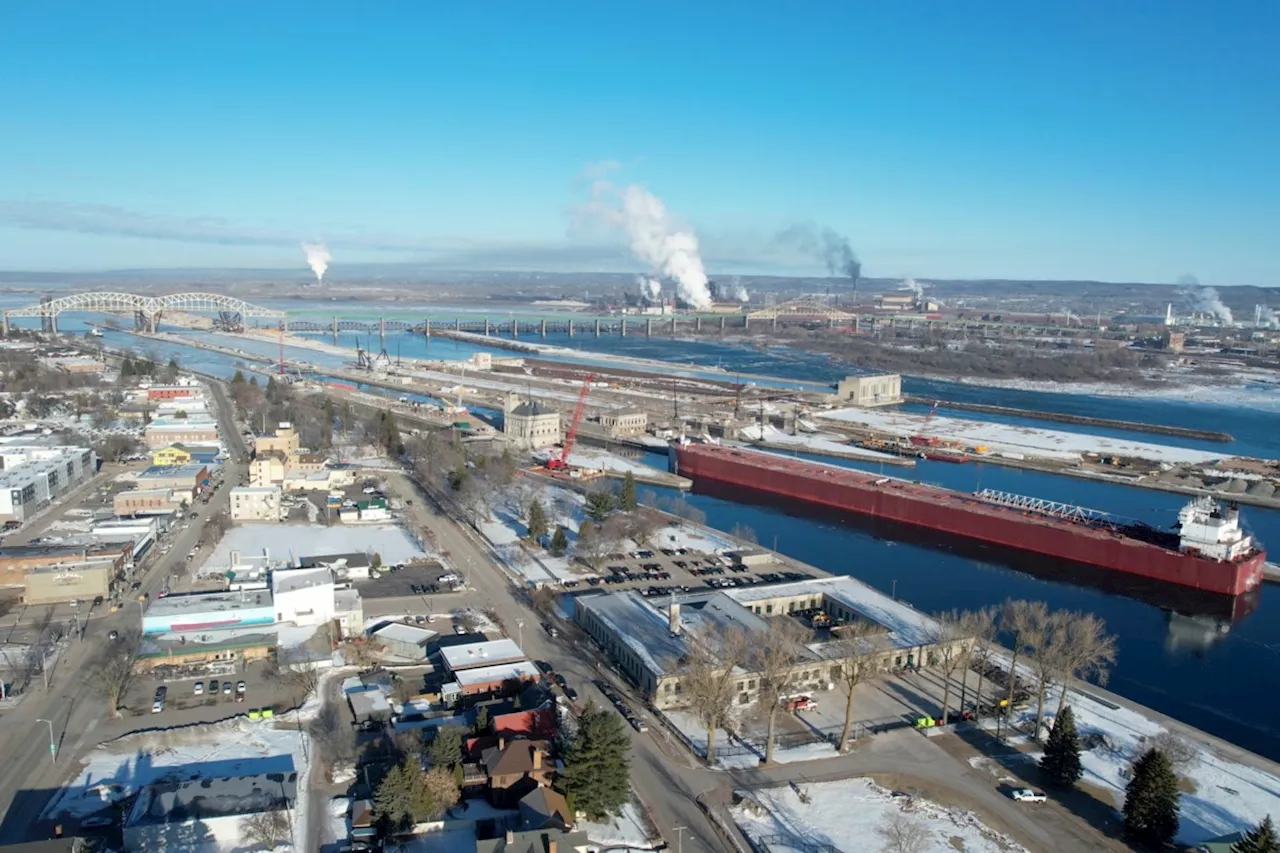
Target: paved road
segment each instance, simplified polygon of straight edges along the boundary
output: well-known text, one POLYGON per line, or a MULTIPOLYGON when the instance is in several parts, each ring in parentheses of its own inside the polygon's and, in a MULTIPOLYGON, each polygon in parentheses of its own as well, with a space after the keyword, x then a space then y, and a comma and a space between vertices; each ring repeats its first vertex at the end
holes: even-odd
MULTIPOLYGON (((448 552, 454 565, 465 572, 478 597, 496 610, 513 638, 517 638, 530 658, 550 660, 579 694, 579 702, 594 701, 598 706, 609 707, 610 703, 590 682, 600 674, 585 657, 585 650, 571 646, 566 632, 559 640, 552 640, 541 627, 542 618, 518 599, 508 575, 494 561, 478 537, 437 510, 400 474, 390 475, 388 485, 393 495, 414 500, 414 505, 408 508, 411 523, 433 532, 440 548, 448 552)), ((697 765, 678 749, 665 741, 656 725, 646 734, 632 733, 632 781, 651 810, 662 836, 674 845, 677 835, 674 827, 683 826, 682 850, 690 853, 728 850, 695 800, 701 794, 716 787, 723 779, 708 771, 695 769, 697 765)))
MULTIPOLYGON (((48 690, 36 688, 0 720, 0 755, 4 756, 5 771, 0 776, 0 811, 5 815, 0 825, 0 843, 13 843, 48 836, 52 825, 38 820, 51 795, 77 773, 80 759, 98 743, 124 734, 137 727, 135 721, 110 717, 98 688, 84 673, 93 653, 106 642, 109 630, 123 631, 137 626, 141 611, 132 602, 115 614, 104 613, 88 620, 81 640, 72 642, 59 661, 48 690), (38 719, 51 720, 57 752, 56 762, 51 760, 47 725, 38 719)), ((207 505, 197 503, 195 509, 199 517, 173 539, 172 553, 182 554, 193 547, 203 532, 204 521, 227 505, 230 488, 248 468, 243 464, 229 464, 219 489, 207 505)), ((166 574, 162 560, 155 559, 141 580, 142 590, 154 596, 162 586, 166 574)), ((224 435, 239 437, 233 422, 222 420, 224 435)))

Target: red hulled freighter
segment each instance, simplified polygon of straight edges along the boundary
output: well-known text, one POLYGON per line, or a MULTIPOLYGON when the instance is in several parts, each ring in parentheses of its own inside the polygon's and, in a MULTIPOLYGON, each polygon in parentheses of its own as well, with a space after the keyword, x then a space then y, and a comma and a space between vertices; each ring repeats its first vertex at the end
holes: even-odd
POLYGON ((1240 527, 1237 508, 1224 508, 1208 497, 1198 497, 1180 511, 1178 532, 1163 531, 1140 523, 1123 523, 1084 508, 987 490, 973 494, 748 449, 710 444, 682 443, 674 446, 678 474, 696 481, 704 479, 879 518, 1220 594, 1238 596, 1259 586, 1266 554, 1240 527))

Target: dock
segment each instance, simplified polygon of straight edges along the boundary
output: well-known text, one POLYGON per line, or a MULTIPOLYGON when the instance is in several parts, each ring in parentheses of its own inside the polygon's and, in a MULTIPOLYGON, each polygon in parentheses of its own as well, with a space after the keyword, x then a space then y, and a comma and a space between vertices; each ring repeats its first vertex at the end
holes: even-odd
POLYGON ((904 401, 912 403, 943 408, 1093 426, 1098 426, 1115 429, 1220 442, 1230 442, 1235 439, 1229 433, 1162 425, 1045 411, 1024 409, 985 404, 952 401, 908 395, 904 395, 904 401))

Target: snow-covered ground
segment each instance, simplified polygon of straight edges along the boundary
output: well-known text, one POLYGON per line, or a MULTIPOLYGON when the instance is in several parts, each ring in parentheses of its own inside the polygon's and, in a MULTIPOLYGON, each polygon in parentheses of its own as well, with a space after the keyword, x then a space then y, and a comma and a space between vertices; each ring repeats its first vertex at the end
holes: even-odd
MULTIPOLYGON (((161 779, 179 780, 296 771, 298 798, 290 812, 294 839, 306 838, 309 764, 302 742, 303 735, 295 728, 276 728, 272 721, 251 722, 242 717, 225 722, 135 733, 99 746, 85 758, 80 772, 45 809, 45 816, 87 817, 161 779)), ((223 843, 222 850, 244 849, 239 843, 223 843)))
POLYGON ((272 561, 286 561, 293 565, 302 556, 349 553, 379 553, 384 563, 405 562, 427 556, 422 546, 407 529, 393 525, 361 525, 275 524, 234 527, 225 535, 200 571, 217 569, 229 566, 231 550, 239 551, 243 560, 261 557, 267 551, 272 561))
POLYGON ((622 807, 621 814, 604 822, 579 821, 574 828, 586 832, 589 840, 603 848, 616 847, 628 847, 632 849, 653 849, 655 845, 661 843, 661 839, 651 835, 647 828, 647 823, 642 816, 640 807, 634 798, 622 807))
MULTIPOLYGON (((568 459, 571 465, 620 473, 630 472, 635 475, 651 475, 655 473, 654 468, 639 461, 629 459, 601 450, 585 448, 575 448, 568 459)), ((541 462, 554 455, 551 451, 545 451, 535 455, 541 462)), ((554 453, 558 455, 558 450, 554 453)))
MULTIPOLYGON (((1194 785, 1194 791, 1182 794, 1178 841, 1188 845, 1255 826, 1266 815, 1280 815, 1280 776, 1231 760, 1200 743, 1183 739, 1196 755, 1177 771, 1194 785)), ((1100 735, 1100 744, 1082 752, 1083 781, 1110 791, 1117 809, 1122 806, 1129 767, 1149 746, 1152 739, 1166 731, 1163 726, 1135 711, 1124 708, 1113 709, 1087 695, 1074 691, 1068 696, 1080 735, 1086 741, 1093 735, 1100 735)), ((1050 722, 1058 701, 1058 688, 1052 688, 1046 704, 1046 717, 1050 722)), ((1033 706, 1019 717, 1029 731, 1035 719, 1033 706)), ((974 764, 998 772, 986 759, 976 759, 974 764)), ((1026 761, 1038 761, 1041 752, 1026 752, 1026 761)))
POLYGON ((906 438, 920 434, 956 441, 965 446, 985 446, 993 452, 1008 452, 1077 461, 1086 452, 1121 455, 1165 462, 1198 464, 1222 458, 1224 454, 1173 446, 1039 428, 938 416, 925 423, 925 416, 900 411, 848 408, 822 413, 821 418, 853 424, 906 438))
POLYGON ((891 459, 899 462, 899 457, 889 454, 858 447, 847 443, 838 435, 828 433, 802 434, 792 435, 775 427, 753 425, 740 429, 739 434, 741 438, 751 441, 761 441, 775 445, 782 445, 817 454, 828 454, 873 459, 891 459))
POLYGON ((1280 410, 1280 385, 1273 372, 1240 368, 1232 377, 1210 379, 1187 372, 1162 373, 1180 384, 1149 386, 1111 383, 1065 383, 1016 380, 938 377, 946 381, 953 381, 963 384, 1042 392, 1100 396, 1145 397, 1211 405, 1227 405, 1269 410, 1280 410))
POLYGON ((928 839, 918 853, 1010 853, 1025 850, 1012 839, 985 826, 973 812, 913 797, 897 796, 866 778, 855 778, 838 781, 755 789, 744 793, 744 802, 731 810, 734 820, 746 835, 754 839, 780 835, 793 840, 790 845, 785 841, 769 841, 770 850, 801 849, 804 844, 828 844, 846 853, 891 849, 880 840, 877 830, 896 814, 901 813, 924 828, 928 839))
MULTIPOLYGON (((763 737, 757 743, 754 737, 749 743, 731 736, 721 728, 716 730, 716 745, 717 755, 715 766, 719 769, 753 768, 760 764, 764 756, 763 737)), ((706 755, 707 736, 705 728, 691 712, 679 710, 670 710, 661 712, 688 740, 699 754, 706 755)), ((837 753, 833 745, 826 741, 789 748, 775 747, 774 760, 778 763, 788 763, 836 757, 837 753)))

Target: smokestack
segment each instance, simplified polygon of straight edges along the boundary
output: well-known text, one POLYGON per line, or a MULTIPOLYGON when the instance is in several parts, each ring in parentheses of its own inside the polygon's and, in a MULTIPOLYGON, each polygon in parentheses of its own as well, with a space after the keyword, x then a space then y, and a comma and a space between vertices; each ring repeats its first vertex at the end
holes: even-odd
POLYGON ((532 766, 534 770, 540 770, 542 765, 542 750, 535 746, 532 749, 532 766))
POLYGON ((1165 326, 1174 326, 1174 316, 1172 307, 1172 303, 1168 303, 1165 320, 1165 326))
POLYGON ((681 633, 680 605, 673 596, 669 605, 669 632, 673 635, 677 635, 681 633))

